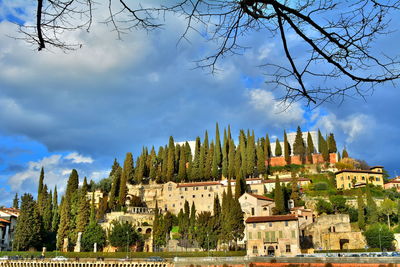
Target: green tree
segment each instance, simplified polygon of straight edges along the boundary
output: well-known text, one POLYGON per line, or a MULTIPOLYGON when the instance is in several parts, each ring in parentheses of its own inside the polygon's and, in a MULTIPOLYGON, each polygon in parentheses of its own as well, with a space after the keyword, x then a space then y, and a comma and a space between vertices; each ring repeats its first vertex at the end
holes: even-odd
POLYGON ((366 189, 366 201, 367 207, 366 205, 367 220, 368 224, 374 224, 378 222, 378 215, 377 206, 374 200, 373 199, 370 188, 370 186, 371 185, 367 184, 366 189))
POLYGON ((386 198, 381 204, 381 205, 379 209, 379 213, 386 216, 387 218, 387 223, 390 230, 391 227, 390 220, 390 216, 394 215, 396 213, 397 209, 397 207, 396 202, 388 198, 386 198))
POLYGON ((93 251, 95 242, 97 244, 97 248, 100 252, 106 244, 106 233, 101 226, 95 222, 89 224, 82 235, 81 245, 84 252, 85 251, 93 251))
POLYGON ((169 139, 168 152, 167 171, 166 177, 167 181, 169 181, 173 180, 175 171, 175 147, 174 140, 172 136, 171 135, 169 139))
MULTIPOLYGON (((108 240, 112 246, 117 247, 121 252, 121 250, 126 251, 126 247, 131 246, 137 242, 142 240, 141 235, 137 232, 135 230, 133 226, 128 222, 119 222, 115 220, 115 221, 112 222, 112 227, 108 236, 108 240)), ((130 250, 130 248, 127 249, 130 250)))
POLYGON ((14 198, 13 201, 13 205, 12 207, 16 209, 19 209, 19 200, 18 193, 16 193, 14 198))
POLYGON ((365 230, 365 225, 366 227, 365 220, 365 206, 362 194, 362 191, 359 189, 357 193, 357 200, 358 210, 357 208, 358 214, 358 225, 360 229, 365 230))
POLYGON ((198 244, 201 248, 206 249, 210 248, 210 235, 214 234, 213 231, 213 222, 211 214, 211 212, 207 211, 203 211, 197 216, 196 223, 196 240, 198 244))
POLYGON ((224 134, 222 150, 222 173, 223 177, 227 178, 228 176, 228 160, 229 146, 230 142, 229 144, 230 139, 229 141, 225 128, 224 130, 224 134))
POLYGON ((52 193, 50 190, 50 192, 46 197, 45 201, 45 205, 43 214, 42 219, 44 232, 47 233, 51 232, 52 226, 53 209, 52 198, 52 193))
POLYGON ((200 161, 201 146, 200 137, 197 137, 196 139, 195 146, 194 157, 191 166, 191 175, 190 180, 195 181, 199 180, 201 176, 200 161))
POLYGON ((233 140, 230 139, 229 141, 230 143, 229 147, 228 160, 228 179, 233 179, 235 176, 235 146, 233 140))
POLYGON ((196 211, 195 204, 193 201, 192 204, 190 211, 189 224, 189 231, 190 237, 189 239, 193 240, 195 236, 196 216, 196 211))
POLYGON ((290 200, 291 198, 294 202, 294 205, 295 207, 300 206, 301 200, 300 196, 300 192, 299 188, 298 179, 297 175, 293 172, 292 171, 291 184, 291 191, 290 200))
POLYGON ((27 250, 31 248, 39 249, 41 244, 42 231, 41 227, 42 223, 41 224, 40 216, 37 209, 37 205, 33 198, 31 194, 24 194, 21 199, 21 208, 16 227, 15 232, 14 240, 13 242, 14 250, 19 251, 27 250))
POLYGON ((43 215, 45 204, 45 197, 46 197, 44 193, 44 168, 42 167, 41 169, 38 186, 37 197, 38 210, 41 217, 43 215))
POLYGON ((60 220, 59 210, 58 203, 58 197, 57 188, 55 185, 53 196, 53 203, 52 222, 52 226, 51 230, 53 233, 57 233, 58 229, 58 225, 60 220))
POLYGON ((75 196, 79 186, 79 176, 77 171, 75 170, 77 169, 73 169, 71 172, 71 173, 68 180, 67 185, 65 196, 65 197, 69 202, 73 197, 74 194, 75 196))
POLYGON ((258 142, 257 149, 257 171, 258 175, 265 177, 267 173, 266 164, 265 165, 266 158, 264 152, 263 147, 261 143, 262 142, 258 142))
POLYGON ((342 152, 342 159, 347 158, 349 157, 348 153, 345 147, 342 152))
POLYGON ((347 210, 346 199, 346 198, 341 195, 333 195, 329 197, 330 202, 331 202, 334 213, 339 213, 337 214, 343 213, 347 210))
POLYGON ((394 239, 394 234, 390 230, 387 225, 375 223, 375 224, 369 226, 365 232, 364 233, 367 243, 370 248, 378 248, 389 250, 392 248, 394 239))
POLYGON ((113 173, 112 180, 112 184, 109 196, 109 203, 108 205, 111 210, 114 210, 117 204, 117 199, 118 201, 120 186, 122 173, 122 169, 119 165, 113 173))
POLYGON ((89 223, 90 211, 90 207, 89 202, 86 197, 87 191, 86 189, 83 185, 82 187, 79 191, 78 210, 77 217, 76 222, 77 220, 76 226, 76 230, 75 228, 76 233, 82 232, 83 233, 89 223))
POLYGON ((132 153, 128 152, 126 155, 121 175, 120 186, 119 190, 118 203, 120 207, 121 207, 125 206, 127 191, 127 182, 129 182, 133 181, 134 173, 134 165, 132 153))
POLYGON ((275 156, 278 157, 282 156, 282 148, 280 144, 279 140, 277 137, 275 144, 276 144, 275 147, 275 156))
POLYGON ((308 132, 307 139, 307 158, 309 163, 311 164, 313 163, 313 159, 312 154, 315 153, 315 149, 311 134, 309 133, 311 132, 308 132))
POLYGON ((304 142, 303 135, 300 126, 298 126, 297 129, 297 131, 295 139, 293 146, 293 154, 295 155, 299 155, 302 162, 304 163, 306 158, 306 148, 304 142))
POLYGON ((272 155, 271 150, 270 140, 268 134, 266 134, 264 149, 265 156, 266 160, 269 160, 272 155))
POLYGON ((336 141, 335 140, 334 135, 335 134, 331 133, 330 134, 328 137, 327 141, 328 145, 328 149, 329 153, 336 153, 337 151, 336 141))
POLYGON ((334 212, 334 211, 333 207, 331 203, 322 199, 319 199, 316 204, 316 210, 318 213, 319 214, 333 214, 334 212))
POLYGON ((255 139, 254 132, 252 132, 252 134, 248 136, 248 140, 246 148, 246 157, 247 161, 246 172, 246 177, 254 177, 256 162, 256 152, 255 139))
POLYGON ((278 214, 277 215, 281 214, 285 214, 285 208, 284 197, 281 185, 279 178, 279 176, 276 176, 275 182, 274 195, 275 206, 274 210, 274 214, 278 214))
POLYGON ((287 164, 291 164, 291 150, 290 145, 288 141, 286 132, 284 129, 284 156, 286 163, 287 164))

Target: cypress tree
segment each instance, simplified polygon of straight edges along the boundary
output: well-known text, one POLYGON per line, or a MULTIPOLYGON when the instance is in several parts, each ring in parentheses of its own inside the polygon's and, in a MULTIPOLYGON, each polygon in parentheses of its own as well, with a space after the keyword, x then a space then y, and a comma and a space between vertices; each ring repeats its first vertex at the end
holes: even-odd
POLYGON ((244 235, 244 230, 245 228, 243 211, 242 210, 238 198, 234 198, 236 199, 233 199, 230 211, 232 235, 232 238, 235 242, 236 248, 237 246, 237 241, 243 239, 244 235))
POLYGON ((229 146, 228 161, 228 177, 229 179, 233 179, 235 176, 235 146, 233 140, 230 139, 229 142, 230 142, 229 146))
POLYGON ((244 176, 242 168, 242 163, 240 150, 238 148, 235 154, 235 176, 236 178, 244 176))
POLYGON ((200 167, 200 160, 201 146, 200 137, 197 137, 196 140, 195 150, 194 157, 192 162, 191 171, 191 179, 189 179, 193 181, 197 181, 201 178, 200 167))
POLYGON ((336 141, 335 140, 334 135, 335 134, 331 133, 330 134, 328 137, 328 149, 329 153, 336 153, 337 151, 336 141))
POLYGON ((239 159, 238 157, 236 161, 238 164, 240 158, 240 168, 237 167, 237 170, 236 175, 239 176, 246 176, 247 166, 247 155, 246 151, 247 141, 245 134, 243 130, 240 130, 239 139, 239 144, 237 148, 237 151, 240 155, 239 159), (240 169, 240 174, 239 172, 240 169))
MULTIPOLYGON (((53 211, 52 196, 52 192, 50 191, 45 200, 45 205, 43 214, 42 218, 43 216, 42 222, 43 220, 43 229, 45 232, 46 233, 51 232, 52 226, 52 215, 53 211)), ((47 189, 46 190, 47 192, 47 189)))
POLYGON ((204 180, 205 176, 205 166, 207 161, 205 148, 203 143, 200 149, 199 166, 199 175, 198 179, 200 180, 204 180))
POLYGON ((59 250, 63 247, 64 239, 64 238, 68 237, 69 232, 70 228, 70 222, 71 218, 70 209, 70 204, 67 200, 66 196, 61 199, 60 212, 60 221, 57 234, 57 247, 59 250))
POLYGON ((318 152, 322 154, 322 146, 324 139, 319 129, 318 130, 318 152))
POLYGON ((325 139, 322 137, 320 141, 321 143, 321 153, 323 157, 324 161, 328 162, 329 160, 329 154, 328 145, 325 139))
POLYGON ((181 149, 181 151, 179 160, 178 177, 178 181, 180 182, 185 181, 187 180, 186 167, 186 158, 185 149, 183 145, 180 149, 181 149))
POLYGON ((256 154, 255 139, 254 132, 251 133, 253 134, 249 136, 246 149, 247 166, 246 171, 246 177, 254 177, 254 172, 256 164, 256 154))
POLYGON ((290 158, 291 153, 290 144, 289 145, 286 132, 284 129, 284 156, 286 163, 287 164, 291 164, 291 156, 290 158))
POLYGON ((156 181, 157 171, 157 158, 155 150, 153 145, 150 154, 149 171, 149 178, 154 181, 155 179, 156 181))
POLYGON ((222 176, 226 178, 228 177, 228 161, 229 145, 229 141, 227 136, 226 129, 224 129, 224 134, 222 152, 222 176))
POLYGON ((120 166, 116 158, 115 158, 113 163, 112 168, 110 172, 109 177, 112 177, 118 169, 120 166))
POLYGON ((366 186, 366 199, 367 209, 366 207, 367 213, 367 220, 368 224, 374 224, 378 222, 378 215, 377 206, 374 200, 373 199, 370 189, 370 185, 368 183, 366 186))
POLYGON ((192 241, 193 240, 195 235, 196 217, 196 209, 195 204, 193 201, 192 204, 190 211, 189 223, 190 227, 189 228, 192 241))
POLYGON ((114 173, 112 177, 113 181, 112 182, 111 188, 109 196, 109 203, 108 205, 111 210, 113 210, 114 209, 119 195, 120 185, 122 173, 122 168, 119 166, 114 173))
POLYGON ((217 194, 214 198, 213 211, 213 215, 215 216, 219 216, 221 213, 221 207, 218 195, 217 194))
POLYGON ((42 233, 40 216, 38 212, 37 205, 33 198, 31 194, 24 194, 21 199, 21 208, 16 227, 15 234, 13 242, 14 246, 14 250, 19 251, 27 250, 31 248, 39 249, 41 242, 42 233))
POLYGON ((44 216, 43 215, 45 204, 45 197, 46 197, 43 191, 44 187, 44 169, 42 166, 40 173, 39 181, 38 186, 37 201, 38 209, 40 216, 44 216))
POLYGON ((279 178, 279 176, 276 176, 274 193, 274 197, 275 205, 274 214, 284 214, 285 212, 285 208, 284 197, 282 189, 279 178))
POLYGON ((133 158, 132 153, 128 152, 125 159, 121 175, 120 186, 119 190, 118 203, 121 207, 125 206, 127 191, 127 183, 128 181, 132 181, 134 176, 133 158))
POLYGON ((364 201, 362 195, 362 191, 359 189, 357 193, 357 197, 358 211, 358 225, 361 230, 365 230, 365 222, 364 205, 364 201))
POLYGON ((168 153, 168 148, 166 145, 163 149, 161 164, 161 179, 160 183, 165 183, 166 181, 167 171, 168 153))
POLYGON ((12 207, 16 209, 19 209, 19 202, 18 193, 16 193, 14 198, 13 201, 13 205, 12 207))
POLYGON ((52 204, 53 208, 52 216, 52 225, 51 230, 53 233, 57 233, 59 223, 60 219, 59 211, 58 206, 58 197, 57 188, 55 185, 53 196, 53 200, 52 204))
POLYGON ((167 181, 172 181, 174 176, 175 170, 175 149, 174 140, 172 136, 170 136, 169 141, 168 150, 168 154, 167 171, 167 175, 166 177, 167 181))
POLYGON ((309 163, 312 164, 313 164, 313 159, 312 155, 315 151, 315 148, 313 142, 312 137, 310 133, 311 132, 308 132, 307 139, 307 158, 309 163))
POLYGON ((67 185, 65 196, 68 202, 71 201, 73 195, 76 194, 77 191, 79 186, 79 178, 78 173, 75 168, 71 171, 71 173, 68 180, 67 185))
POLYGON ((275 156, 278 157, 282 156, 282 148, 280 144, 279 140, 277 137, 275 144, 276 144, 275 147, 275 156))
POLYGON ((221 167, 222 156, 222 152, 220 138, 219 128, 218 123, 216 123, 216 127, 215 144, 214 151, 216 163, 218 167, 221 167))
POLYGON ((270 159, 272 155, 271 150, 270 140, 268 134, 266 134, 265 142, 264 151, 265 155, 265 159, 268 160, 270 159))
POLYGON ((342 156, 343 160, 344 158, 348 158, 349 156, 347 151, 345 147, 342 152, 342 156))
POLYGON ((212 168, 213 162, 214 148, 214 144, 213 141, 210 145, 207 155, 207 159, 204 170, 204 175, 206 180, 210 180, 212 177, 212 168))
POLYGON ((79 192, 78 210, 77 217, 76 222, 77 220, 76 226, 76 230, 75 228, 76 233, 83 232, 89 223, 90 210, 90 206, 88 201, 86 197, 87 193, 87 189, 83 186, 79 192))
POLYGON ((297 175, 293 172, 292 171, 291 184, 291 192, 292 190, 290 197, 294 202, 294 206, 296 207, 299 206, 300 200, 301 200, 300 195, 299 188, 298 179, 297 175))
POLYGON ((293 146, 293 154, 295 155, 299 155, 302 162, 303 163, 305 162, 306 150, 303 138, 303 135, 300 126, 298 126, 297 129, 297 131, 295 139, 293 146))
POLYGON ((257 147, 257 172, 258 174, 263 176, 263 178, 266 174, 267 173, 265 161, 265 156, 262 144, 260 141, 257 147))

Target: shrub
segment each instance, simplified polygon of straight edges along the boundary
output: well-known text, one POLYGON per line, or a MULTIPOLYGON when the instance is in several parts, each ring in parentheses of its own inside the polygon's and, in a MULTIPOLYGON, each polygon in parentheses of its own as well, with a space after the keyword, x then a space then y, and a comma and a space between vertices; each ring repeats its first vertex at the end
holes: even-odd
POLYGON ((364 232, 368 246, 372 248, 379 248, 386 249, 388 250, 392 248, 394 239, 394 234, 390 230, 387 225, 383 224, 374 224, 370 226, 369 226, 367 230, 364 232))
POLYGON ((320 214, 324 214, 322 213, 328 214, 332 214, 333 212, 333 208, 331 203, 326 201, 322 199, 319 199, 316 205, 316 209, 319 215, 320 214))
POLYGON ((325 182, 319 182, 314 185, 314 190, 318 191, 327 190, 328 190, 329 187, 327 183, 325 182))

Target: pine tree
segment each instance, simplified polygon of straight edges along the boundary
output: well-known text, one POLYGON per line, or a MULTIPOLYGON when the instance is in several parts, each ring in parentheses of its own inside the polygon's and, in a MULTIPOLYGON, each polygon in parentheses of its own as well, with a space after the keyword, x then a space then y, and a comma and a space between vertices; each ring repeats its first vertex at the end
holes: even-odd
POLYGON ((347 151, 345 147, 342 152, 342 156, 343 160, 344 158, 348 158, 349 156, 347 151))
POLYGON ((358 225, 361 230, 365 230, 365 222, 364 205, 364 201, 362 195, 362 191, 359 189, 357 193, 357 197, 358 211, 358 225))
POLYGON ((14 240, 13 242, 14 246, 14 250, 19 251, 27 250, 31 248, 39 249, 41 244, 42 231, 41 227, 42 223, 41 224, 40 216, 38 212, 37 205, 33 198, 31 194, 24 194, 21 199, 21 208, 16 227, 15 232, 14 240))
POLYGON ((286 132, 284 129, 284 156, 286 163, 287 164, 291 164, 291 156, 290 158, 291 153, 290 144, 289 145, 286 132))
POLYGON ((67 185, 65 196, 65 198, 69 201, 71 200, 73 195, 77 192, 79 184, 79 176, 77 171, 75 170, 77 169, 73 169, 71 172, 71 173, 68 180, 67 185))
POLYGON ((285 208, 284 197, 282 189, 279 178, 279 176, 276 176, 275 186, 274 193, 274 197, 275 205, 274 214, 284 214, 285 212, 285 208))
POLYGON ((295 155, 299 155, 302 162, 303 163, 305 162, 306 154, 306 150, 303 138, 303 135, 300 126, 298 126, 297 129, 297 131, 295 139, 293 146, 293 154, 295 155))
POLYGON ((16 193, 14 198, 13 201, 13 205, 12 207, 16 209, 19 209, 19 202, 18 193, 16 193))
POLYGON ((278 157, 282 156, 282 148, 280 144, 279 140, 277 137, 275 144, 276 144, 275 147, 275 156, 278 157))
POLYGON ((308 132, 307 139, 307 158, 309 163, 312 164, 313 164, 313 158, 312 156, 314 152, 315 154, 315 148, 313 142, 312 137, 310 133, 311 132, 308 132))
POLYGON ((119 192, 118 201, 119 206, 121 207, 125 206, 127 191, 127 182, 133 180, 134 172, 133 162, 133 158, 132 153, 128 152, 126 155, 122 172, 121 177, 119 192))
POLYGON ((115 158, 113 163, 112 168, 110 172, 109 177, 112 177, 118 169, 120 166, 116 158, 115 158))
POLYGON ((168 152, 168 156, 167 169, 167 173, 166 177, 167 181, 172 181, 174 177, 175 169, 175 147, 174 140, 172 136, 171 135, 169 139, 168 152))
POLYGON ((330 134, 328 137, 328 149, 329 153, 336 153, 337 151, 336 141, 335 140, 334 135, 335 134, 331 133, 330 134))

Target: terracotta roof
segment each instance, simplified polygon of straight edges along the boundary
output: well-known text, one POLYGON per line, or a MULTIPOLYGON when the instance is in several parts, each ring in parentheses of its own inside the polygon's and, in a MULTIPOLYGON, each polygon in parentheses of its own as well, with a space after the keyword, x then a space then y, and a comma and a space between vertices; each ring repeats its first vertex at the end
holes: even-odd
POLYGON ((274 201, 273 199, 260 195, 259 195, 248 193, 250 195, 258 199, 263 200, 270 201, 274 201))
POLYGON ((261 180, 263 179, 261 178, 248 178, 244 180, 248 181, 261 180))
POLYGON ((376 174, 384 174, 381 172, 376 172, 368 170, 355 170, 343 169, 345 170, 341 170, 337 172, 335 172, 335 175, 337 175, 344 172, 357 173, 361 173, 376 174))
POLYGON ((400 181, 398 180, 394 180, 396 181, 390 181, 387 183, 385 184, 399 183, 400 183, 400 181))
POLYGON ((0 218, 0 222, 2 222, 10 224, 11 222, 7 220, 0 218))
MULTIPOLYGON (((279 179, 281 183, 282 182, 291 182, 292 180, 292 178, 282 178, 284 179, 279 179)), ((267 179, 269 180, 264 180, 263 183, 274 183, 277 181, 274 179, 267 179)), ((306 178, 298 178, 299 183, 300 182, 305 181, 311 181, 310 179, 306 178)))
POLYGON ((246 223, 258 223, 267 222, 286 221, 293 221, 298 220, 297 216, 293 215, 275 215, 271 216, 258 216, 250 217, 246 219, 246 223))
POLYGON ((7 227, 6 226, 6 225, 0 223, 0 227, 3 228, 7 227))
POLYGON ((188 187, 203 186, 220 185, 221 185, 221 182, 217 181, 213 181, 209 182, 203 182, 187 183, 181 183, 176 186, 178 187, 188 187))

